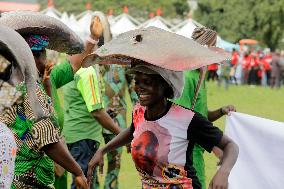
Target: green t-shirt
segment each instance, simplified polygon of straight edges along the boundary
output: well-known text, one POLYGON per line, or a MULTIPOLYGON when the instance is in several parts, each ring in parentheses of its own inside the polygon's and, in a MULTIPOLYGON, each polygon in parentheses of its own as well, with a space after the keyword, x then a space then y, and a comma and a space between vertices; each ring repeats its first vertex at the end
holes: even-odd
MULTIPOLYGON (((172 100, 171 101, 179 105, 190 109, 192 105, 192 102, 194 98, 194 94, 198 84, 199 78, 199 71, 197 70, 193 70, 191 71, 184 71, 184 80, 185 82, 183 91, 181 97, 176 99, 172 100)), ((206 85, 205 80, 204 80, 200 88, 196 102, 194 109, 194 111, 195 111, 201 114, 205 117, 207 118, 208 116, 207 97, 207 89, 206 85)), ((195 149, 204 150, 199 145, 195 145, 195 149)))
MULTIPOLYGON (((199 71, 197 70, 194 70, 190 71, 184 71, 184 80, 185 82, 183 92, 180 98, 178 98, 171 101, 177 104, 190 109, 191 107, 194 96, 195 91, 199 80, 199 71)), ((206 85, 205 80, 204 80, 200 88, 198 96, 196 102, 195 106, 194 111, 198 112, 207 118, 208 116, 207 97, 207 89, 206 85)))
POLYGON ((102 127, 95 118, 91 114, 92 111, 104 108, 103 93, 104 95, 104 86, 103 81, 100 75, 98 66, 94 67, 82 68, 74 75, 74 80, 63 87, 64 95, 64 121, 63 134, 65 138, 66 143, 73 143, 85 139, 89 139, 101 142, 102 138, 102 127))
POLYGON ((51 72, 50 77, 51 86, 52 90, 52 96, 53 106, 59 123, 60 129, 61 130, 62 130, 64 121, 64 112, 61 110, 63 109, 58 96, 57 89, 61 88, 61 87, 70 82, 73 80, 74 76, 72 67, 68 61, 69 60, 65 60, 64 62, 58 65, 54 66, 54 67, 51 72))

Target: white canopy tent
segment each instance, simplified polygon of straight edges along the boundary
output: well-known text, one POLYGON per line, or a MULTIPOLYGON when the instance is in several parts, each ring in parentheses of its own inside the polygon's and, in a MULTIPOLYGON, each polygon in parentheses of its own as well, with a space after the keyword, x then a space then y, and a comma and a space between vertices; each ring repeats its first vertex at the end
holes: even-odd
POLYGON ((157 16, 145 22, 138 27, 142 28, 146 28, 152 26, 153 26, 163 29, 167 31, 171 31, 171 29, 169 29, 173 26, 172 25, 160 16, 157 16))
POLYGON ((80 27, 81 31, 82 31, 81 36, 83 39, 88 38, 86 37, 90 35, 90 29, 89 29, 91 21, 93 16, 93 12, 89 10, 86 11, 77 16, 78 22, 78 26, 80 27))
POLYGON ((176 34, 178 34, 186 37, 191 38, 193 32, 196 27, 198 27, 202 26, 202 25, 195 21, 190 18, 191 19, 188 19, 177 25, 176 27, 172 28, 172 30, 174 30, 176 34))
POLYGON ((44 10, 40 12, 42 13, 49 16, 57 19, 60 20, 61 17, 61 13, 53 7, 49 7, 44 10))
POLYGON ((69 24, 69 17, 67 13, 65 12, 63 13, 62 14, 62 15, 60 19, 60 21, 61 21, 68 26, 69 24))
POLYGON ((82 37, 83 31, 81 27, 80 27, 74 15, 75 14, 71 14, 69 20, 69 24, 68 26, 83 39, 83 35, 82 37))
POLYGON ((110 25, 111 26, 115 24, 115 20, 113 19, 115 19, 113 15, 111 15, 107 17, 110 25))
POLYGON ((125 13, 123 13, 115 18, 114 21, 115 22, 112 26, 111 24, 111 30, 113 37, 115 37, 120 34, 128 31, 133 30, 137 28, 137 26, 136 24, 140 23, 139 22, 127 14, 125 13))

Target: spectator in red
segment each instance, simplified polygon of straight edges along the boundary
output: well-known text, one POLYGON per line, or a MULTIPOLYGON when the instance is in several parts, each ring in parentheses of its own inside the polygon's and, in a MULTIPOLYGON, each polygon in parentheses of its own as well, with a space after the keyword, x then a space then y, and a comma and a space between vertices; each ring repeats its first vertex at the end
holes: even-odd
POLYGON ((210 81, 211 78, 213 81, 218 80, 217 69, 218 71, 218 64, 212 64, 208 66, 208 74, 207 81, 210 81))
POLYGON ((231 60, 230 64, 231 63, 230 65, 231 67, 230 74, 230 80, 233 84, 233 81, 237 86, 237 80, 235 76, 237 65, 238 67, 239 58, 239 54, 233 47, 231 60))
POLYGON ((267 81, 267 85, 270 85, 271 75, 271 71, 272 69, 271 64, 272 60, 272 56, 270 52, 266 52, 264 56, 264 61, 263 59, 264 63, 264 68, 266 72, 267 81))
POLYGON ((271 74, 271 66, 269 61, 268 63, 268 59, 264 57, 266 56, 264 54, 260 54, 259 59, 261 73, 261 77, 262 85, 265 86, 269 85, 270 78, 271 74))
POLYGON ((242 61, 242 71, 243 69, 242 76, 242 84, 246 84, 248 83, 248 79, 250 67, 251 57, 249 54, 250 53, 245 53, 244 57, 242 61))
POLYGON ((259 61, 256 53, 251 53, 251 59, 249 69, 248 84, 251 85, 251 84, 254 85, 260 84, 260 81, 258 73, 259 69, 259 61))

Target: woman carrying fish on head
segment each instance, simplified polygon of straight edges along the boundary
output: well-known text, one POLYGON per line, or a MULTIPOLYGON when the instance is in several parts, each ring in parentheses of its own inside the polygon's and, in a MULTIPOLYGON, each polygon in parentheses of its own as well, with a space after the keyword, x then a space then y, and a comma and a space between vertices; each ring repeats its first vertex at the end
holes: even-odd
POLYGON ((103 64, 131 64, 132 67, 128 73, 134 74, 135 80, 135 90, 139 98, 139 103, 134 107, 131 127, 126 129, 97 152, 89 163, 88 180, 91 183, 94 168, 99 165, 102 171, 104 154, 131 142, 131 151, 133 160, 141 178, 143 189, 151 189, 155 188, 164 189, 186 189, 201 189, 201 186, 192 163, 192 153, 194 144, 198 144, 203 147, 206 151, 211 152, 214 146, 220 147, 224 153, 221 166, 212 179, 209 186, 210 189, 224 189, 228 188, 228 177, 233 166, 237 160, 238 152, 238 146, 220 130, 200 114, 192 110, 184 108, 169 101, 168 98, 176 98, 181 95, 184 84, 182 70, 187 70, 196 69, 214 63, 219 63, 226 59, 226 56, 222 54, 202 46, 191 40, 183 37, 154 27, 131 31, 121 35, 116 39, 103 46, 84 60, 85 67, 93 62, 103 64), (173 48, 174 43, 176 48, 173 48))

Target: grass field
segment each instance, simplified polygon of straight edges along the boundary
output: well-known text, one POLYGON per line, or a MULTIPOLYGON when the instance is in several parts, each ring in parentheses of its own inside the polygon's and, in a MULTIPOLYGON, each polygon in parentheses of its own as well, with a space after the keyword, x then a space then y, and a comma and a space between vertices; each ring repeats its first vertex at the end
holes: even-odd
MULTIPOLYGON (((226 91, 223 87, 218 87, 216 83, 210 82, 208 85, 208 108, 213 110, 218 108, 223 105, 232 104, 236 106, 238 112, 249 114, 274 120, 284 122, 284 87, 280 90, 273 90, 269 88, 258 87, 242 86, 230 86, 229 90, 226 91)), ((141 188, 140 184, 139 177, 135 169, 130 155, 125 153, 124 152, 122 159, 122 166, 120 176, 120 189, 136 189, 141 188)), ((207 183, 209 183, 214 174, 216 170, 216 164, 217 160, 212 154, 206 153, 205 154, 207 183)), ((219 120, 213 123, 223 129, 224 129, 225 116, 219 120)))
MULTIPOLYGON (((244 86, 230 86, 229 90, 226 91, 223 87, 218 87, 216 83, 210 82, 212 83, 208 83, 208 108, 213 110, 218 108, 224 105, 232 104, 236 106, 238 112, 244 113, 257 116, 274 120, 284 122, 284 88, 277 90, 273 90, 269 88, 258 87, 244 86)), ((122 158, 122 162, 119 183, 120 181, 120 189, 140 189, 141 187, 138 174, 134 167, 132 160, 130 155, 125 152, 125 149, 122 158)), ((216 165, 217 159, 211 154, 205 153, 206 168, 207 186, 216 171, 216 165)), ((223 130, 224 126, 225 116, 214 123, 215 125, 219 127, 223 130)), ((103 180, 103 176, 100 176, 100 180, 103 180)))

